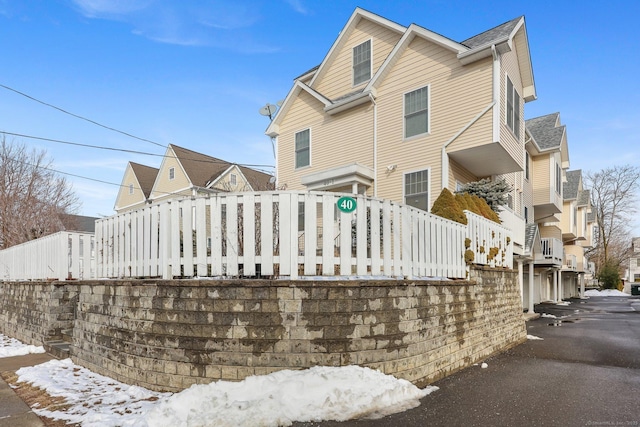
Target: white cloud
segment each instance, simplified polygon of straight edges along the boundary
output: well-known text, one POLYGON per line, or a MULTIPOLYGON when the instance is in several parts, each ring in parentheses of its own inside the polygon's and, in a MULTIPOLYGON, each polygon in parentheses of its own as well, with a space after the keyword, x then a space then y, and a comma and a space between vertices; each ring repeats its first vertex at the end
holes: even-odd
POLYGON ((252 35, 250 28, 262 20, 258 2, 243 2, 227 1, 205 2, 195 5, 189 2, 175 2, 167 0, 72 0, 82 14, 88 18, 113 20, 130 24, 132 33, 160 43, 188 46, 202 46, 219 48, 246 53, 271 53, 279 49, 252 35))
POLYGON ((309 14, 309 10, 304 6, 302 1, 300 0, 285 0, 293 9, 295 11, 301 14, 305 15, 309 14))

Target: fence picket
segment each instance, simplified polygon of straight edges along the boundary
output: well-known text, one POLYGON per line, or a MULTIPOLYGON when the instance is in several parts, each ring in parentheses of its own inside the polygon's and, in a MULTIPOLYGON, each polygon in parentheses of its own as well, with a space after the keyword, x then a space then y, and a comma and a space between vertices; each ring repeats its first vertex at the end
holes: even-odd
POLYGON ((243 193, 242 197, 243 215, 243 266, 244 268, 243 275, 248 276, 254 276, 256 272, 255 260, 256 252, 255 204, 255 196, 251 193, 243 193))
POLYGON ((164 202, 97 221, 95 236, 44 237, 0 252, 0 273, 9 280, 94 277, 141 277, 154 276, 171 277, 259 275, 298 278, 300 265, 304 275, 342 275, 431 276, 463 278, 467 275, 464 261, 465 238, 469 238, 476 263, 512 268, 513 246, 508 228, 467 211, 468 225, 458 224, 408 206, 357 195, 356 212, 337 212, 335 206, 338 193, 285 191, 279 192, 223 194, 164 202))

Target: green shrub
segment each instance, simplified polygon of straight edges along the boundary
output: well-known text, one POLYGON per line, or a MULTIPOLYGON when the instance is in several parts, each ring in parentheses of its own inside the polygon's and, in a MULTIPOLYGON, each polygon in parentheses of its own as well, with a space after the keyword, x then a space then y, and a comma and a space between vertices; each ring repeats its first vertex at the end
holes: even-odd
POLYGON ((455 196, 445 187, 441 192, 439 196, 435 201, 430 212, 433 214, 462 224, 467 224, 467 219, 461 207, 456 200, 455 196))
POLYGON ((619 272, 618 267, 611 263, 607 263, 602 267, 597 276, 602 288, 605 289, 616 289, 620 281, 620 276, 619 272))

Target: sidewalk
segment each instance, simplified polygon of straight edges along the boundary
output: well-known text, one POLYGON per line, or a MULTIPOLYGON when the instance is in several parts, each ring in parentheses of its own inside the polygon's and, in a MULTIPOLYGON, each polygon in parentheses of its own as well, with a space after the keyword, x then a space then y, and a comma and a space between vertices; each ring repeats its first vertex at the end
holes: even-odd
MULTIPOLYGON (((1 377, 0 379, 0 427, 39 427, 45 425, 38 416, 34 414, 29 406, 25 403, 21 399, 1 377)), ((45 353, 41 354, 30 354, 23 356, 19 356, 4 358, 0 358, 0 372, 14 372, 22 367, 38 365, 54 358, 51 355, 45 353)))

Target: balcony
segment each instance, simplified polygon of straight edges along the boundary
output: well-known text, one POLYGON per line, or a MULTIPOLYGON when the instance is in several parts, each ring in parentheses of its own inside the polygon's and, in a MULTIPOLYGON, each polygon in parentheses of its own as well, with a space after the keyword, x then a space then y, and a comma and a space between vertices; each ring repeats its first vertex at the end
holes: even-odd
POLYGON ((563 269, 572 271, 576 271, 578 268, 577 261, 577 257, 574 255, 569 254, 564 257, 563 269))
POLYGON ((540 265, 553 265, 558 267, 562 265, 563 257, 563 244, 561 240, 554 238, 542 238, 541 241, 542 253, 535 263, 540 265))
POLYGON ((525 230, 526 226, 524 218, 518 215, 507 207, 503 207, 499 215, 502 225, 509 230, 510 230, 514 245, 514 253, 521 254, 525 246, 525 230))

